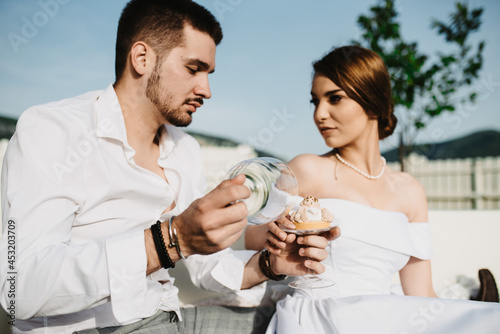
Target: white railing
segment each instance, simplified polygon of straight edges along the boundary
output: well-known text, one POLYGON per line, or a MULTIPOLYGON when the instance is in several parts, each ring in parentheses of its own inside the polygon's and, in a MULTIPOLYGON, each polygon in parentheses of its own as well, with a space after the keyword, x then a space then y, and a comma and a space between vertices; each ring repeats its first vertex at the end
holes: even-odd
MULTIPOLYGON (((463 210, 478 209, 500 209, 500 157, 496 157, 438 160, 429 160, 422 156, 416 154, 412 154, 405 163, 407 171, 421 182, 426 192, 430 209, 438 210, 447 209, 463 210)), ((399 163, 390 163, 391 168, 399 171, 399 163)))

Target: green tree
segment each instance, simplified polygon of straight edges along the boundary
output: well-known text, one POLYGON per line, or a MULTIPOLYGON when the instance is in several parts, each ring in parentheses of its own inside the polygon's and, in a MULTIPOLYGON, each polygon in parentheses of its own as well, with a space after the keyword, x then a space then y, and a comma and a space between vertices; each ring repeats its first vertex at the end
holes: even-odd
POLYGON ((399 127, 399 160, 403 171, 405 158, 413 149, 413 143, 418 131, 422 129, 435 117, 445 112, 454 112, 459 105, 476 101, 477 93, 471 86, 478 78, 483 62, 482 55, 485 43, 481 41, 474 45, 470 40, 470 35, 479 30, 481 23, 482 8, 469 9, 467 4, 457 2, 448 23, 432 19, 431 28, 437 30, 438 35, 442 35, 452 51, 447 53, 437 52, 432 57, 419 51, 417 42, 404 40, 401 34, 397 10, 394 0, 384 0, 370 8, 369 15, 361 15, 357 22, 362 34, 360 40, 353 40, 354 44, 369 48, 379 54, 386 64, 392 80, 392 92, 395 108, 400 110, 398 123, 399 127))

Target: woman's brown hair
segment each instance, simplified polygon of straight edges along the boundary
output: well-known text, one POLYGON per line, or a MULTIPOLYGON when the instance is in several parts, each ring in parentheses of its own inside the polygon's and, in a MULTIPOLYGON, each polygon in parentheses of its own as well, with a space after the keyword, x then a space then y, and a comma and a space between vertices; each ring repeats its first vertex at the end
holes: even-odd
POLYGON ((335 49, 318 61, 312 64, 316 74, 321 74, 327 77, 343 90, 347 95, 361 106, 370 118, 376 118, 378 122, 379 139, 383 139, 391 135, 396 127, 397 119, 394 114, 394 105, 392 99, 390 76, 382 59, 373 51, 357 46, 345 46, 335 49))

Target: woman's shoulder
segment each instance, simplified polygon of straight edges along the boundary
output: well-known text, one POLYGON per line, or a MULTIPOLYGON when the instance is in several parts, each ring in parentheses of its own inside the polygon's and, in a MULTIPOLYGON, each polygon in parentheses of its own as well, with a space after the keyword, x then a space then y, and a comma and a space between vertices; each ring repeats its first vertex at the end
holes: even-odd
POLYGON ((388 166, 386 172, 388 176, 392 186, 399 188, 403 191, 412 193, 416 191, 420 192, 424 190, 421 184, 415 177, 410 174, 406 172, 396 171, 389 167, 388 166))
POLYGON ((307 154, 303 154, 296 157, 289 162, 289 166, 293 171, 297 179, 299 185, 300 191, 299 193, 306 194, 318 194, 318 191, 324 187, 325 183, 325 175, 329 174, 333 168, 331 158, 328 157, 328 154, 323 155, 307 154))
POLYGON ((298 167, 300 167, 304 165, 308 165, 316 163, 325 157, 314 154, 308 153, 304 153, 306 154, 301 154, 293 158, 289 163, 289 165, 295 165, 298 167))
POLYGON ((427 213, 427 199, 424 187, 422 185, 416 178, 408 173, 394 170, 388 167, 387 173, 389 184, 390 186, 401 200, 405 207, 405 212, 411 222, 423 222, 428 220, 427 213))
POLYGON ((288 164, 296 174, 304 174, 309 175, 307 174, 318 175, 318 169, 324 168, 331 161, 326 155, 306 154, 301 154, 292 159, 288 164))

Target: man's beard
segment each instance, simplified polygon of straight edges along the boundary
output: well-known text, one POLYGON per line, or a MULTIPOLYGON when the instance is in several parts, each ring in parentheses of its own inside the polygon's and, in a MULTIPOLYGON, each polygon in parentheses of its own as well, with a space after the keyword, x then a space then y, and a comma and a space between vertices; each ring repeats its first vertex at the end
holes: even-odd
MULTIPOLYGON (((171 108, 173 97, 169 92, 162 94, 159 89, 160 83, 160 62, 157 62, 153 71, 153 72, 148 80, 146 91, 146 95, 157 108, 159 112, 168 123, 178 127, 187 127, 192 121, 192 112, 183 113, 179 108, 171 108)), ((185 99, 184 104, 192 101, 196 101, 203 105, 203 101, 200 97, 195 99, 185 99)))

